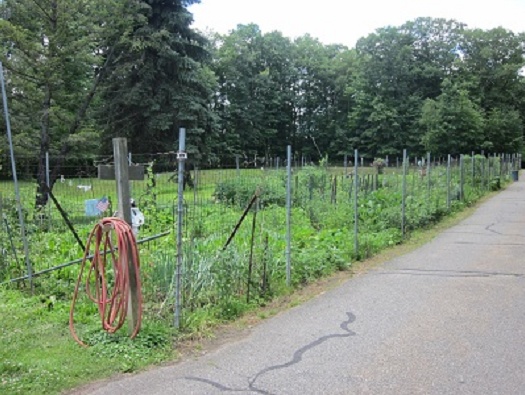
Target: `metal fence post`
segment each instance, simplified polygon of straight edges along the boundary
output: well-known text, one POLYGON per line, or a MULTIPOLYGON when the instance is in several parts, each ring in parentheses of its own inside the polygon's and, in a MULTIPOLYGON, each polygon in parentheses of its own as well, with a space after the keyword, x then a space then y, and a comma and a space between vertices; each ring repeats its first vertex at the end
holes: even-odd
POLYGON ((481 165, 481 169, 482 177, 481 175, 482 190, 488 189, 487 188, 488 186, 486 180, 486 159, 484 155, 483 155, 481 159, 482 161, 481 165))
POLYGON ((431 181, 431 154, 429 151, 427 154, 427 186, 429 193, 429 197, 430 199, 431 181))
MULTIPOLYGON (((492 172, 491 177, 496 178, 497 178, 497 170, 498 172, 497 165, 497 156, 494 152, 492 159, 492 172)), ((490 158, 490 155, 489 156, 490 158)))
POLYGON ((292 164, 292 156, 291 145, 287 145, 287 165, 286 202, 286 281, 288 286, 292 285, 291 284, 291 188, 292 176, 291 172, 292 164))
POLYGON ((451 176, 451 156, 452 155, 448 154, 447 165, 447 170, 446 174, 447 180, 446 190, 447 194, 447 210, 450 210, 451 206, 450 190, 451 176))
POLYGON ((463 201, 464 199, 464 156, 462 153, 460 156, 460 188, 459 192, 460 196, 460 200, 463 201))
POLYGON ((179 148, 177 153, 178 167, 178 194, 177 217, 177 257, 176 276, 175 299, 175 310, 174 325, 176 328, 180 328, 181 309, 181 291, 182 275, 183 253, 182 247, 183 215, 183 207, 184 167, 187 156, 185 149, 186 132, 185 128, 179 128, 179 148))
POLYGON ((486 187, 487 191, 490 191, 490 187, 491 175, 492 171, 491 166, 492 166, 490 158, 490 153, 488 153, 486 157, 486 164, 487 168, 486 175, 486 187))
POLYGON ((16 205, 19 219, 21 235, 23 241, 23 245, 28 278, 30 284, 31 294, 34 290, 33 277, 33 269, 29 257, 29 249, 21 203, 19 186, 18 182, 12 137, 7 100, 3 68, 2 62, 0 62, 0 78, 2 94, 4 114, 5 116, 6 128, 10 151, 11 165, 15 190, 16 205))
POLYGON ((407 150, 403 148, 403 158, 402 167, 403 165, 402 174, 402 199, 401 206, 402 204, 401 211, 401 223, 402 237, 405 238, 406 228, 406 187, 407 165, 407 150))
POLYGON ((474 191, 475 185, 475 154, 473 150, 472 152, 471 161, 472 179, 472 188, 474 191))
POLYGON ((359 154, 357 149, 355 149, 354 154, 354 159, 355 157, 354 164, 354 251, 356 259, 359 259, 359 240, 358 235, 359 233, 358 220, 359 222, 358 204, 359 175, 358 174, 358 164, 359 154))

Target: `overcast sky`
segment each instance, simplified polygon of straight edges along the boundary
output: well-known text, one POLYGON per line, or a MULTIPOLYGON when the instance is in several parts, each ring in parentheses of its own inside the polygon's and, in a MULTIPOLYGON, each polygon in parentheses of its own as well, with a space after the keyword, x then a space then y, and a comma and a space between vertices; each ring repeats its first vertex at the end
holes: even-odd
POLYGON ((209 29, 221 33, 227 33, 240 24, 256 23, 264 33, 276 30, 291 38, 301 36, 307 33, 319 39, 325 44, 338 43, 353 47, 358 39, 372 33, 378 28, 390 25, 398 26, 409 20, 419 17, 441 17, 466 23, 469 27, 486 29, 501 26, 517 33, 525 31, 525 0, 338 0, 201 0, 200 4, 192 5, 189 9, 194 15, 194 27, 203 30, 209 29))

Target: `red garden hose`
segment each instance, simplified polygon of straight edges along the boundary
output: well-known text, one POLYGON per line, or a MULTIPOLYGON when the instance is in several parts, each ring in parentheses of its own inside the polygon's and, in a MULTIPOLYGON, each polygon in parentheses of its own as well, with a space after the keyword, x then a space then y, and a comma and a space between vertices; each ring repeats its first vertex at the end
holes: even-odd
POLYGON ((72 336, 82 346, 88 347, 77 335, 74 326, 74 311, 85 266, 88 259, 93 239, 95 243, 93 257, 85 285, 87 295, 98 307, 103 329, 110 333, 114 333, 123 326, 126 319, 130 294, 130 272, 128 264, 130 260, 134 268, 137 292, 138 309, 136 323, 130 338, 134 338, 140 330, 142 309, 142 300, 139 267, 139 256, 135 238, 131 228, 124 220, 114 217, 103 218, 94 228, 89 236, 74 293, 70 310, 69 325, 72 336), (114 285, 112 289, 108 286, 106 266, 108 256, 111 257, 113 268, 113 281, 114 285), (94 295, 91 287, 95 284, 94 295))

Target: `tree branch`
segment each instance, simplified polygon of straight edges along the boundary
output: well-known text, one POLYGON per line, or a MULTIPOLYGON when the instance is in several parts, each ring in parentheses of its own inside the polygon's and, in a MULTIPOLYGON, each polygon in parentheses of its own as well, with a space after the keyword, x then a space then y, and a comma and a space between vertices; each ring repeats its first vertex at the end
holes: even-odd
POLYGON ((49 20, 49 21, 53 22, 53 18, 51 16, 36 0, 32 0, 33 2, 42 12, 49 20))

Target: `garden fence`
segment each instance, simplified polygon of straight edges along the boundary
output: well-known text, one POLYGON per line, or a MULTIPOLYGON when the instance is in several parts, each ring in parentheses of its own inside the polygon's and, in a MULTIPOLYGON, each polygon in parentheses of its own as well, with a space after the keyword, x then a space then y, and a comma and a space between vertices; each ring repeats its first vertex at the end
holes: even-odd
MULTIPOLYGON (((130 155, 130 165, 143 164, 146 168, 144 181, 130 181, 131 195, 147 220, 139 233, 142 273, 147 310, 168 317, 173 317, 177 296, 182 310, 180 326, 194 325, 198 311, 206 309, 222 319, 235 317, 251 304, 265 301, 291 287, 296 287, 337 270, 347 269, 353 261, 366 258, 386 247, 400 243, 412 230, 431 224, 450 212, 472 203, 489 191, 498 189, 516 175, 522 161, 520 156, 507 154, 409 157, 404 153, 372 162, 361 160, 357 151, 331 163, 324 161, 314 164, 307 158, 296 155, 289 160, 286 153, 272 158, 232 157, 230 162, 215 166, 199 163, 190 157, 181 183, 183 187, 182 244, 182 268, 177 279, 177 154, 172 152, 153 155, 130 155)), ((110 158, 101 157, 68 162, 51 190, 58 206, 51 200, 40 210, 35 209, 37 162, 32 157, 17 157, 17 170, 29 249, 28 256, 37 287, 42 292, 69 295, 78 274, 78 262, 82 252, 71 231, 72 226, 81 240, 85 240, 95 223, 103 216, 111 216, 117 206, 115 182, 97 179, 97 164, 112 162, 110 158), (96 205, 106 197, 110 206, 101 212, 96 205)), ((18 284, 16 280, 28 276, 8 159, 2 161, 0 192, 0 282, 18 284)), ((55 158, 49 157, 50 168, 55 158)))

